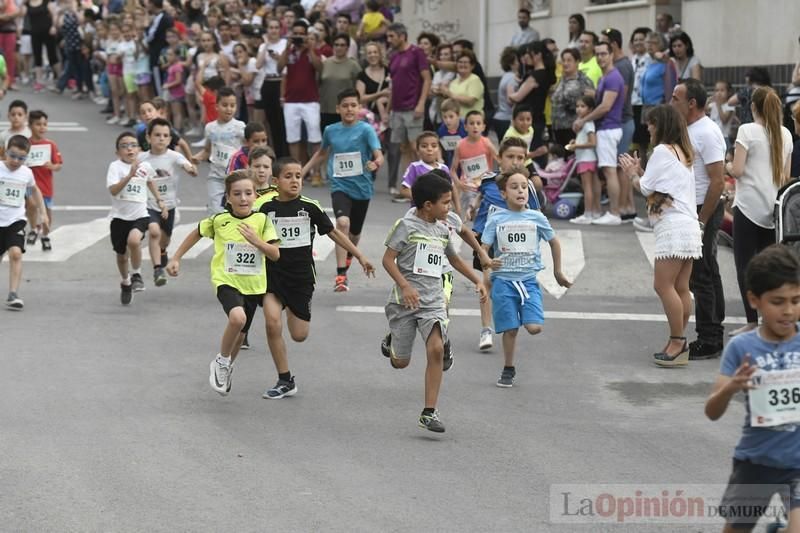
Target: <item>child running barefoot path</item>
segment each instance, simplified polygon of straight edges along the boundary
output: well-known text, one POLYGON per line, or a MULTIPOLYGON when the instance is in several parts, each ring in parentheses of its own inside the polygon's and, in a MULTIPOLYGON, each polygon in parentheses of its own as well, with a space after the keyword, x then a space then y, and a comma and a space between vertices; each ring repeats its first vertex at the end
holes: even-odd
POLYGON ((14 135, 8 141, 5 154, 5 161, 0 163, 0 261, 5 253, 9 253, 9 291, 5 306, 10 310, 23 310, 24 302, 17 294, 22 274, 22 256, 25 244, 25 228, 26 222, 25 205, 26 191, 30 190, 45 230, 49 229, 49 224, 43 198, 35 182, 33 174, 29 168, 24 166, 30 146, 29 140, 20 135, 14 135))
POLYGON ((772 245, 754 257, 749 263, 745 276, 748 303, 763 316, 763 323, 757 329, 735 336, 725 348, 722 358, 720 372, 705 406, 705 415, 714 422, 722 417, 734 396, 741 390, 745 393, 746 414, 741 437, 733 453, 733 468, 720 507, 720 516, 729 516, 723 532, 752 531, 760 515, 754 511, 767 507, 776 490, 775 485, 782 485, 781 497, 789 516, 788 531, 797 532, 800 521, 800 440, 797 433, 800 422, 800 401, 796 393, 800 386, 800 336, 797 325, 800 315, 800 262, 794 253, 782 245, 772 245), (722 512, 727 509, 740 510, 738 514, 722 512))
POLYGON ((417 329, 425 342, 427 357, 425 380, 425 402, 418 424, 422 428, 439 433, 446 431, 436 409, 442 378, 447 327, 448 322, 442 282, 442 270, 445 254, 453 267, 474 283, 482 301, 486 299, 486 290, 480 278, 458 256, 450 241, 450 229, 440 221, 445 219, 449 211, 453 192, 449 181, 435 174, 427 174, 420 177, 411 189, 416 210, 397 221, 386 239, 386 249, 382 264, 395 283, 385 309, 391 332, 390 363, 395 368, 405 368, 409 364, 417 329))
POLYGON ((280 256, 274 225, 266 215, 252 210, 256 197, 256 183, 250 170, 239 170, 229 175, 225 180, 225 194, 231 209, 202 220, 197 228, 188 235, 168 264, 167 271, 171 276, 177 276, 180 269, 180 259, 203 237, 213 238, 214 242, 214 253, 211 263, 211 279, 219 301, 228 317, 228 321, 221 340, 220 351, 210 365, 209 383, 216 392, 224 396, 231 392, 233 364, 257 309, 267 289, 266 269, 264 257, 276 262, 280 256))
POLYGON ((516 340, 519 328, 524 327, 530 335, 536 335, 543 330, 544 317, 541 291, 535 275, 543 269, 539 241, 547 241, 551 249, 555 279, 559 285, 569 288, 571 284, 561 271, 561 246, 547 219, 540 211, 528 208, 529 190, 527 172, 523 169, 516 169, 498 176, 497 185, 507 205, 507 209, 499 209, 490 215, 481 237, 485 251, 491 248, 494 252, 491 294, 494 326, 497 333, 501 333, 505 360, 504 368, 497 383, 499 387, 512 387, 515 374, 514 360, 516 340))
POLYGON ((278 373, 278 380, 275 386, 265 391, 263 397, 267 399, 278 399, 296 394, 298 389, 289 369, 287 350, 282 334, 282 311, 286 309, 287 327, 294 342, 303 342, 308 336, 311 317, 311 301, 314 291, 316 274, 313 256, 313 240, 316 234, 328 236, 359 261, 367 276, 374 276, 374 267, 342 232, 336 229, 317 201, 301 195, 303 179, 300 162, 291 158, 281 158, 274 164, 278 193, 260 207, 260 212, 266 214, 273 221, 280 241, 280 259, 267 264, 267 292, 264 298, 264 311, 268 344, 278 373))

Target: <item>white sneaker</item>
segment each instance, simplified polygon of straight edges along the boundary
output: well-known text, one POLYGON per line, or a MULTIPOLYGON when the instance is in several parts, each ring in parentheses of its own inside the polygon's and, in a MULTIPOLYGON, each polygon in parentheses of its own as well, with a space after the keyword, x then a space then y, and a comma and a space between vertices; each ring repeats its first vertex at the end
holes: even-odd
POLYGON ((106 121, 106 124, 112 125, 119 124, 121 120, 119 116, 114 115, 106 121))
POLYGON ((185 136, 189 137, 202 135, 203 131, 199 128, 195 126, 185 132, 184 136, 185 136))
POLYGON ((493 345, 493 332, 491 328, 483 328, 481 331, 479 343, 479 351, 487 351, 492 349, 493 345))
POLYGON ((389 190, 389 194, 392 196, 397 196, 399 193, 398 189, 395 187, 390 187, 389 190))
POLYGON ((636 231, 645 232, 652 232, 653 230, 652 226, 648 217, 636 217, 633 222, 633 225, 636 231))
POLYGON ((209 382, 212 388, 219 394, 224 396, 228 394, 229 390, 228 384, 230 375, 230 360, 219 355, 210 363, 210 369, 209 382))
POLYGON ((203 148, 204 147, 206 143, 205 139, 201 139, 192 143, 191 142, 191 147, 199 148, 203 148))
POLYGON ((592 224, 595 217, 589 213, 585 213, 581 215, 573 218, 568 221, 571 223, 581 225, 588 225, 592 224))
POLYGON ((600 225, 613 226, 617 226, 622 224, 621 216, 615 215, 610 212, 606 212, 605 214, 598 218, 592 220, 592 224, 600 225))

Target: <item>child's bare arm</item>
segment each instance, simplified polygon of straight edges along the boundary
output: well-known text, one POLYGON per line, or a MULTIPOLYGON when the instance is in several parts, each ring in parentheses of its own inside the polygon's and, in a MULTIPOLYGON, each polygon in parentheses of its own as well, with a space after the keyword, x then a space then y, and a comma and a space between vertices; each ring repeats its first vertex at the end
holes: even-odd
POLYGON ((753 374, 757 370, 757 366, 751 364, 749 356, 745 356, 745 360, 737 369, 733 376, 718 375, 711 393, 705 404, 705 413, 708 418, 713 421, 717 420, 725 413, 730 401, 737 392, 741 390, 749 390, 754 388, 750 380, 753 374))
POLYGON ((186 237, 170 260, 166 268, 167 272, 172 276, 177 276, 180 268, 180 260, 201 238, 201 236, 198 228, 194 228, 186 237))
POLYGON ((401 295, 404 305, 411 309, 415 309, 419 307, 419 296, 418 292, 401 273, 395 261, 400 252, 387 247, 382 260, 382 264, 384 268, 401 291, 401 295))
POLYGON ((568 288, 572 286, 572 284, 566 277, 561 270, 561 247, 560 242, 557 237, 553 237, 549 242, 553 262, 554 276, 559 285, 563 287, 568 288))
POLYGON ((334 228, 328 235, 335 243, 341 246, 351 254, 361 265, 365 273, 369 277, 375 277, 375 270, 372 264, 344 233, 334 228))

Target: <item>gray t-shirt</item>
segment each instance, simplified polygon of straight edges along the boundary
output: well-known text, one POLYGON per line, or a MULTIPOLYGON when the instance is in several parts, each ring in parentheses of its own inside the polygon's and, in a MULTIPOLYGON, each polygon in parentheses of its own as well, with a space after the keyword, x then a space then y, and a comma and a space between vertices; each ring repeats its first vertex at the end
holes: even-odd
MULTIPOLYGON (((397 221, 387 237, 385 245, 389 248, 398 252, 396 263, 401 273, 418 292, 420 308, 440 308, 444 306, 444 298, 441 278, 445 256, 455 256, 456 252, 450 241, 450 232, 447 226, 440 222, 429 223, 409 211, 403 218, 397 221)), ((395 285, 391 290, 388 301, 392 303, 402 304, 402 291, 395 285)))
MULTIPOLYGON (((516 75, 513 71, 503 73, 499 83, 497 95, 498 104, 497 109, 493 117, 498 120, 508 121, 512 119, 513 103, 507 98, 507 92, 509 85, 517 86, 516 75)), ((502 135, 503 131, 499 134, 502 135)))
POLYGON ((630 60, 627 56, 624 56, 615 61, 614 65, 621 74, 627 89, 622 114, 622 120, 623 124, 629 120, 633 119, 632 105, 631 102, 634 85, 635 76, 633 66, 630 60))

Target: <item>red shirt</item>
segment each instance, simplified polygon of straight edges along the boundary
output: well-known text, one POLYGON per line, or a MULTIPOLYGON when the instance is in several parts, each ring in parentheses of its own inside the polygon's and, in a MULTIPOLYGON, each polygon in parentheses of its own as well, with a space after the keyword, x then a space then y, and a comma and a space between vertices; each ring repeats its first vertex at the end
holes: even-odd
MULTIPOLYGON (((35 181, 43 196, 49 198, 53 198, 53 171, 43 166, 37 166, 31 168, 35 181)), ((42 145, 50 145, 51 153, 50 163, 54 164, 62 164, 63 160, 56 144, 52 141, 47 139, 35 140, 30 139, 31 146, 42 145)))
POLYGON ((319 101, 319 95, 316 77, 316 70, 311 62, 307 51, 303 51, 299 53, 296 49, 292 49, 288 55, 287 71, 284 96, 287 103, 307 103, 319 101))
POLYGON ((202 98, 202 103, 206 113, 205 120, 206 123, 216 121, 218 117, 218 113, 216 109, 216 94, 213 90, 205 89, 202 98))

